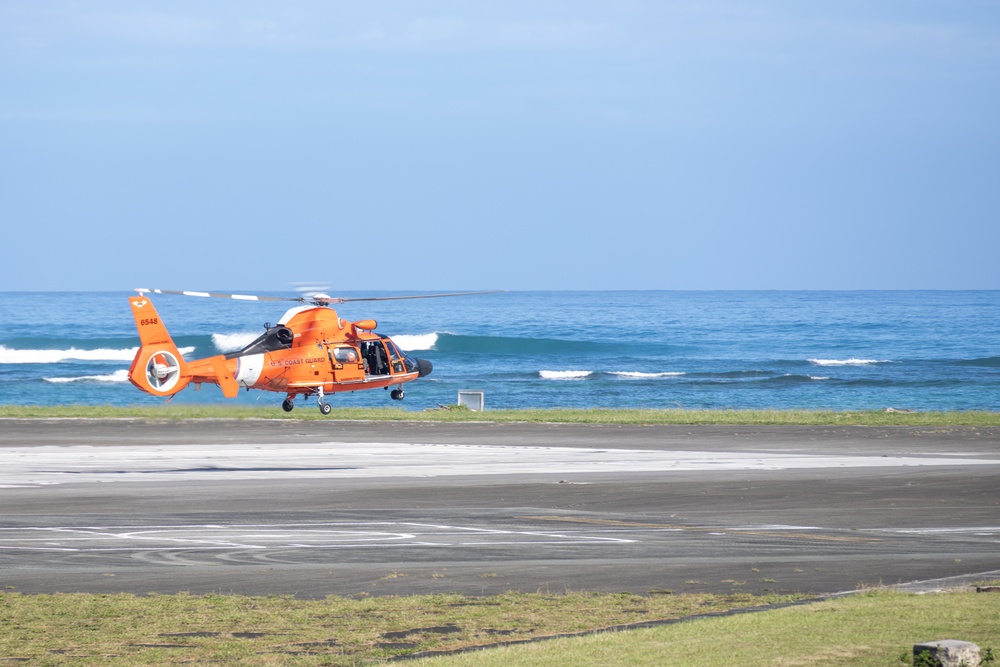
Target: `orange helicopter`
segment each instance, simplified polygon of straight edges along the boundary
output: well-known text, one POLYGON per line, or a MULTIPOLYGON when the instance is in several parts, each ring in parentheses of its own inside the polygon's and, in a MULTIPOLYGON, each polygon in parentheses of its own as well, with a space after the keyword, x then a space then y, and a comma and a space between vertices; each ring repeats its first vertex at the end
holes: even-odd
POLYGON ((198 388, 203 382, 218 385, 226 398, 234 398, 241 388, 286 393, 282 407, 287 413, 294 409, 294 398, 316 396, 321 414, 328 415, 333 408, 323 398, 330 393, 394 387, 390 395, 395 401, 404 399, 403 384, 427 375, 433 370, 430 361, 410 357, 400 350, 388 336, 374 333, 376 320, 345 321, 328 305, 359 301, 374 301, 461 296, 489 293, 484 292, 361 298, 336 298, 320 293, 305 297, 273 297, 139 288, 129 300, 141 343, 129 370, 129 381, 139 389, 154 396, 171 397, 192 383, 198 388), (265 325, 265 332, 239 351, 186 362, 177 348, 149 298, 149 293, 226 298, 255 301, 292 301, 304 304, 289 309, 275 326, 265 325))

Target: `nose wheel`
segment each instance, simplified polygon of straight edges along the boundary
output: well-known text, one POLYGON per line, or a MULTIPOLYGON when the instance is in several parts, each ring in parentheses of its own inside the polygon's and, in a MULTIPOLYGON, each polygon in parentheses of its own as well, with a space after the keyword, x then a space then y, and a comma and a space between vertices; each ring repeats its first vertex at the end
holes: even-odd
POLYGON ((286 412, 290 412, 293 410, 294 406, 293 400, 291 396, 289 396, 283 401, 282 405, 282 409, 286 412))

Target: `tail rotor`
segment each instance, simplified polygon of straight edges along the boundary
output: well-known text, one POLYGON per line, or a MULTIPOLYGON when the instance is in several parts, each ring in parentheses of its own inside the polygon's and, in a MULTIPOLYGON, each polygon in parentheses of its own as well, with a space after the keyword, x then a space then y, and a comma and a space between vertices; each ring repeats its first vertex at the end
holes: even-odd
POLYGON ((150 387, 159 392, 168 393, 178 382, 181 372, 180 362, 170 351, 161 350, 151 355, 147 361, 145 367, 146 379, 150 387))

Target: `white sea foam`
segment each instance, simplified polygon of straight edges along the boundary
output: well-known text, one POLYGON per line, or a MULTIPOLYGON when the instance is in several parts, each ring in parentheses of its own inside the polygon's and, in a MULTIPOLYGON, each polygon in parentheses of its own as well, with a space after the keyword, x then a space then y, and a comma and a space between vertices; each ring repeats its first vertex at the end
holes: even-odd
POLYGON ((814 380, 818 381, 829 380, 830 378, 831 377, 823 376, 808 376, 810 380, 814 380))
POLYGON ((885 363, 889 363, 888 360, 877 360, 852 358, 844 360, 828 359, 808 359, 809 362, 820 366, 858 366, 885 363))
POLYGON ((211 336, 213 344, 217 350, 224 353, 236 351, 242 349, 255 340, 261 334, 253 332, 243 332, 239 333, 227 334, 213 333, 211 336))
MULTIPOLYGON (((61 363, 69 361, 131 361, 135 356, 139 348, 115 349, 102 348, 91 350, 82 350, 75 348, 60 350, 13 349, 0 345, 0 364, 44 364, 61 363)), ((187 355, 193 352, 195 347, 178 348, 181 355, 187 355)))
POLYGON ((559 380, 574 380, 583 379, 591 375, 593 371, 567 370, 560 371, 548 370, 540 370, 539 373, 540 377, 544 379, 559 380))
POLYGON ((131 361, 139 348, 117 349, 107 349, 83 350, 72 348, 65 350, 41 349, 11 349, 0 345, 0 364, 26 364, 33 363, 46 364, 77 360, 84 361, 131 361))
POLYGON ((651 379, 667 377, 674 377, 686 375, 686 372, 648 372, 626 371, 614 371, 609 374, 621 377, 632 379, 651 379))
POLYGON ((438 338, 438 333, 428 333, 430 334, 402 335, 395 335, 391 338, 397 345, 401 349, 408 352, 410 351, 429 350, 433 348, 437 342, 438 338))
POLYGON ((128 381, 128 369, 120 369, 111 374, 101 375, 93 375, 74 377, 47 377, 43 378, 44 381, 52 383, 88 382, 107 383, 119 383, 128 381))

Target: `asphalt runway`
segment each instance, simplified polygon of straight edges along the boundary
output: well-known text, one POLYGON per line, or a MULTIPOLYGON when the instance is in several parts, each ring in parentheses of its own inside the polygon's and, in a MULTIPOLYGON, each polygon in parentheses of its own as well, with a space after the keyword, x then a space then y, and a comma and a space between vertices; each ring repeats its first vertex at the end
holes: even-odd
POLYGON ((0 590, 27 592, 83 591, 87 592, 288 594, 307 597, 455 592, 483 595, 507 591, 782 592, 835 593, 867 586, 924 582, 920 586, 1000 578, 1000 428, 625 426, 258 421, 1 420, 0 425, 0 590))

